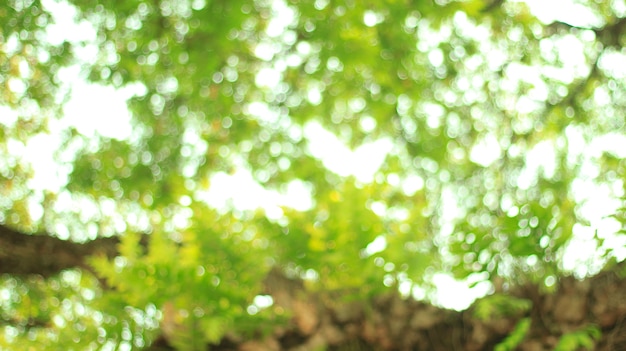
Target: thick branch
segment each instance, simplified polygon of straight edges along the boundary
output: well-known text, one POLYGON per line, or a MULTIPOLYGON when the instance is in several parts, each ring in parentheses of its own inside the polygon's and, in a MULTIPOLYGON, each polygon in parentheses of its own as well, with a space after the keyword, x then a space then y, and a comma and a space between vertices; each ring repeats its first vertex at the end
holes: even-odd
POLYGON ((117 251, 116 245, 119 241, 117 237, 101 238, 85 243, 78 243, 57 238, 44 233, 36 234, 26 234, 0 224, 0 273, 17 274, 37 274, 47 277, 65 269, 78 267, 87 268, 86 258, 94 254, 104 254, 110 257, 116 256, 117 251))
MULTIPOLYGON (((462 312, 447 310, 408 298, 403 298, 392 290, 368 299, 354 299, 340 292, 310 291, 302 281, 287 278, 280 270, 273 269, 265 281, 267 291, 274 299, 274 307, 288 312, 291 317, 290 323, 276 327, 269 333, 259 333, 257 338, 248 339, 232 335, 225 337, 219 345, 212 346, 209 350, 271 351, 294 350, 305 351, 322 349, 333 350, 423 350, 442 351, 453 350, 482 351, 492 350, 508 336, 524 318, 531 322, 515 350, 554 350, 563 336, 568 333, 586 331, 589 327, 601 330, 602 336, 591 341, 594 350, 626 350, 626 297, 625 265, 620 264, 583 281, 568 277, 561 278, 555 292, 549 293, 534 285, 519 286, 507 294, 531 303, 531 309, 508 307, 495 300, 481 308, 477 304, 462 312)), ((156 351, 174 350, 167 342, 167 338, 163 337, 145 350, 156 351)))
MULTIPOLYGON (((404 299, 392 291, 365 301, 348 300, 328 292, 310 292, 300 280, 287 278, 278 270, 273 270, 265 281, 266 293, 273 295, 275 306, 292 314, 291 323, 278 327, 261 339, 226 338, 211 350, 312 350, 321 348, 336 349, 353 347, 365 350, 468 350, 472 351, 491 350, 509 334, 521 318, 531 318, 530 329, 518 349, 525 350, 553 350, 563 334, 595 325, 602 330, 602 339, 595 341, 596 350, 625 349, 626 337, 622 323, 626 315, 626 282, 623 278, 626 267, 622 264, 585 281, 577 281, 571 278, 562 278, 555 294, 544 294, 535 286, 520 287, 511 294, 532 302, 531 310, 480 320, 475 317, 473 308, 464 312, 443 310, 412 299, 404 299)), ((86 257, 95 254, 116 255, 117 238, 102 238, 83 244, 62 240, 46 235, 30 235, 0 225, 0 273, 52 275, 63 269, 74 267, 86 267, 86 257)), ((164 334, 147 350, 173 350, 164 334)), ((40 328, 45 321, 29 320, 26 327, 40 328)))

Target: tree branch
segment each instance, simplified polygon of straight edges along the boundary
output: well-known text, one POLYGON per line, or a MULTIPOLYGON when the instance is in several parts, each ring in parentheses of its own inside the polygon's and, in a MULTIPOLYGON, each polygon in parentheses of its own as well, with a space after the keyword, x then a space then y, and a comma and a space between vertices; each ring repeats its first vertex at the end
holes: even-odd
POLYGON ((585 27, 576 26, 565 22, 557 21, 545 27, 548 36, 558 33, 563 30, 568 31, 572 29, 585 30, 590 30, 594 32, 598 41, 604 45, 605 47, 620 46, 621 38, 626 33, 626 17, 617 19, 615 22, 608 24, 601 28, 585 27))
POLYGON ((501 7, 504 2, 504 0, 495 0, 485 6, 481 11, 483 13, 488 13, 496 9, 497 8, 501 7))
POLYGON ((90 269, 86 261, 87 257, 96 254, 104 254, 109 257, 114 257, 117 253, 118 237, 99 238, 85 243, 79 243, 60 239, 45 233, 29 234, 21 232, 0 224, 0 274, 4 273, 20 275, 31 274, 38 274, 44 277, 48 277, 68 268, 81 268, 90 269))

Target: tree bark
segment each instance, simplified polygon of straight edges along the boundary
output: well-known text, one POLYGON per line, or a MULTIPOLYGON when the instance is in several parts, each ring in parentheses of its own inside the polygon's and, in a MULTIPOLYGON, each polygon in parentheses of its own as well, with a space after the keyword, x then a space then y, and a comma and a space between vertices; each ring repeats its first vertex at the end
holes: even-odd
MULTIPOLYGON (((309 291, 301 281, 287 278, 277 270, 273 270, 265 281, 266 293, 273 295, 274 308, 281 308, 292 316, 288 325, 276 327, 273 332, 263 338, 245 339, 230 336, 223 339, 219 345, 211 345, 211 350, 265 351, 362 350, 461 350, 468 351, 491 350, 508 337, 523 318, 530 319, 530 328, 515 350, 530 351, 554 350, 564 335, 596 327, 603 335, 593 340, 593 350, 626 350, 626 263, 622 263, 583 281, 567 277, 561 278, 555 293, 547 293, 532 285, 523 286, 508 292, 511 296, 530 301, 532 307, 528 310, 487 319, 477 319, 476 305, 462 312, 443 309, 409 298, 403 298, 393 291, 367 300, 349 300, 340 294, 320 291, 309 291)), ((89 270, 86 260, 89 255, 102 254, 113 257, 117 254, 117 237, 102 238, 86 243, 77 243, 42 234, 25 234, 5 226, 0 226, 0 273, 20 275, 37 274, 48 277, 64 269, 80 267, 89 270)), ((146 350, 173 350, 163 335, 146 350)))
POLYGON ((79 243, 60 239, 45 233, 33 234, 26 234, 0 224, 0 273, 17 275, 38 274, 44 277, 48 277, 66 269, 78 267, 80 268, 89 269, 86 261, 87 257, 96 254, 104 254, 110 257, 116 256, 117 250, 117 245, 119 241, 117 237, 99 238, 95 240, 83 243, 79 243))
MULTIPOLYGON (((213 351, 312 351, 321 349, 335 351, 355 350, 388 351, 396 350, 463 351, 490 351, 507 339, 524 318, 530 321, 529 330, 506 350, 534 351, 563 350, 584 350, 588 341, 589 350, 626 350, 626 264, 622 263, 583 281, 568 276, 561 279, 555 292, 548 293, 533 285, 522 286, 506 294, 531 302, 531 309, 494 315, 489 318, 477 318, 477 304, 462 312, 448 310, 409 298, 404 298, 392 291, 368 300, 350 300, 339 294, 307 291, 301 281, 288 279, 272 270, 266 282, 267 292, 274 297, 275 306, 288 311, 292 317, 288 325, 275 328, 274 332, 262 338, 247 340, 228 337, 209 349, 213 351), (601 333, 595 335, 592 329, 601 333), (563 340, 569 340, 568 347, 563 340)), ((172 350, 162 338, 148 350, 172 350)))

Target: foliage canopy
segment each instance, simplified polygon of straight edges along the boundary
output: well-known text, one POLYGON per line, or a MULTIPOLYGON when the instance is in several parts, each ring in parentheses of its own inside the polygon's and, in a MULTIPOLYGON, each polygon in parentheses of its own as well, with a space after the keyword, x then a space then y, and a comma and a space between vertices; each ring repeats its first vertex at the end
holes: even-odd
MULTIPOLYGON (((70 349, 80 340, 87 349, 126 349, 148 345, 157 334, 164 309, 173 306, 177 323, 188 326, 175 334, 179 345, 216 342, 228 331, 242 333, 281 319, 281 314, 263 304, 262 280, 274 266, 305 279, 310 288, 325 292, 352 291, 356 299, 379 294, 390 288, 430 293, 434 275, 443 272, 495 289, 528 282, 553 286, 558 277, 575 271, 581 276, 598 271, 608 260, 622 260, 624 212, 624 117, 626 94, 624 1, 581 2, 585 17, 540 22, 522 1, 297 1, 188 0, 68 1, 7 0, 0 3, 0 222, 23 231, 51 233, 64 239, 82 241, 115 235, 121 236, 118 258, 94 257, 91 262, 96 275, 76 268, 48 278, 3 276, 0 290, 2 319, 11 322, 0 335, 0 347, 56 343, 70 349), (64 106, 71 94, 73 75, 114 88, 134 87, 127 133, 88 132, 67 121, 64 106), (258 207, 237 206, 237 200, 215 205, 224 184, 231 184, 230 192, 252 192, 263 198, 258 207), (37 160, 28 154, 40 143, 50 142, 54 161, 37 160), (360 157, 375 171, 358 173, 347 164, 360 157), (63 25, 76 32, 70 37, 57 36, 63 25), (588 250, 578 261, 573 247, 587 246, 588 250), (248 173, 258 187, 244 184, 248 173), (333 164, 331 157, 348 155, 333 164)), ((90 120, 89 106, 82 118, 90 120)))

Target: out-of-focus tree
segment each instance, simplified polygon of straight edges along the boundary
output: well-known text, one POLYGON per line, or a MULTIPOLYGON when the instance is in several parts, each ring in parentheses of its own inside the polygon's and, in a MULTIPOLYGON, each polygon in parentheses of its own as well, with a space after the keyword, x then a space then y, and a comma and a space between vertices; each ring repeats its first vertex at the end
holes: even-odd
MULTIPOLYGON (((10 0, 0 3, 0 272, 1 349, 23 348, 118 349, 167 346, 189 351, 266 335, 295 319, 301 333, 309 333, 301 302, 270 283, 296 284, 322 301, 371 301, 396 291, 426 300, 437 297, 433 278, 443 273, 474 284, 490 295, 530 284, 545 292, 555 290, 562 278, 573 274, 580 278, 597 273, 606 265, 623 259, 625 149, 626 68, 626 8, 623 1, 583 2, 572 5, 578 15, 541 22, 521 1, 340 1, 198 0, 58 1, 10 0), (79 80, 136 92, 128 101, 129 123, 90 132, 65 118, 67 100, 77 94, 79 80), (257 206, 215 201, 226 193, 256 199, 257 206), (47 160, 32 154, 48 148, 47 160)), ((489 320, 500 308, 516 315, 531 311, 527 301, 495 294, 474 305, 475 315, 489 320)), ((560 348, 585 346, 600 338, 591 326, 561 339, 560 348)), ((513 349, 528 331, 531 319, 520 319, 500 348, 513 349)), ((84 106, 84 121, 103 113, 84 106)), ((399 348, 398 344, 378 340, 380 348, 399 348)))

